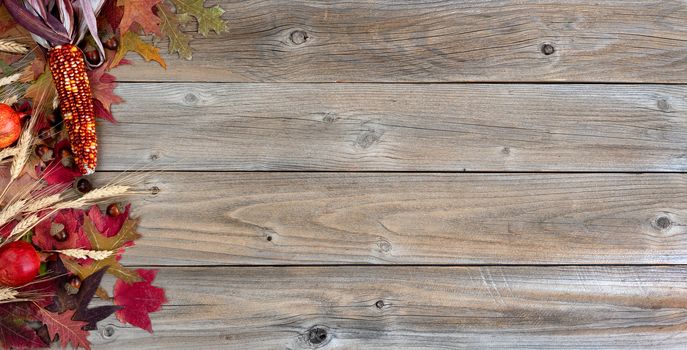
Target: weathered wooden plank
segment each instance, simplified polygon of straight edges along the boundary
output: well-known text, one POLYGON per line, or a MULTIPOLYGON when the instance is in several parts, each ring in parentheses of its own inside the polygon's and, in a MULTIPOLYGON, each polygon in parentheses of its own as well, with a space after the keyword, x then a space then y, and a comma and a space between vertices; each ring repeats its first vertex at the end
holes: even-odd
POLYGON ((121 80, 149 81, 318 82, 350 81, 363 82, 575 81, 604 82, 687 82, 687 4, 680 0, 603 1, 577 0, 512 1, 508 0, 450 1, 353 0, 349 1, 274 0, 234 1, 218 1, 227 10, 225 16, 231 26, 230 33, 194 41, 194 62, 175 60, 166 71, 154 65, 121 68, 117 74, 121 80))
POLYGON ((101 170, 120 170, 153 162, 152 168, 172 170, 298 170, 481 171, 687 171, 687 86, 643 85, 466 85, 312 84, 124 84, 118 91, 128 102, 114 111, 121 124, 101 126, 101 170))
POLYGON ((153 173, 142 186, 160 188, 158 195, 137 198, 134 206, 142 218, 143 239, 129 254, 129 263, 161 265, 291 264, 660 264, 687 264, 687 174, 431 174, 366 173, 153 173))
POLYGON ((107 340, 97 334, 91 337, 99 349, 425 349, 683 349, 687 336, 687 266, 674 267, 350 267, 264 268, 161 268, 158 282, 167 288, 171 302, 162 312, 153 316, 155 335, 126 327, 101 325, 103 334, 111 332, 107 340), (308 332, 319 327, 327 332, 308 332))

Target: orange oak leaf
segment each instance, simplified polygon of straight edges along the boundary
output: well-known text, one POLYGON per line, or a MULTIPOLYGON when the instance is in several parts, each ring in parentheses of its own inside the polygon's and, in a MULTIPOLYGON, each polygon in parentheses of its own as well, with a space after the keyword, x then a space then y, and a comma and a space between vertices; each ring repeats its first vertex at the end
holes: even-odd
POLYGON ((118 0, 117 5, 124 8, 122 20, 119 25, 120 33, 128 33, 134 23, 138 23, 145 33, 160 35, 160 20, 153 12, 153 8, 162 1, 160 0, 118 0))

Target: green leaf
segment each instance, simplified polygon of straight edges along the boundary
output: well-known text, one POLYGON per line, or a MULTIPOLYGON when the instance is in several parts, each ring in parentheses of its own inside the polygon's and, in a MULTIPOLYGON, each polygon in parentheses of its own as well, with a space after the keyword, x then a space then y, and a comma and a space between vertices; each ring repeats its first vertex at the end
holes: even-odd
POLYGON ((198 32, 204 36, 208 36, 211 30, 218 34, 227 30, 227 24, 221 17, 225 11, 218 5, 208 8, 204 7, 204 0, 170 0, 175 6, 178 14, 183 14, 187 13, 196 18, 198 22, 198 32))
POLYGON ((181 27, 185 25, 191 20, 191 16, 186 13, 176 14, 171 10, 167 4, 162 3, 158 5, 158 10, 157 14, 161 21, 160 26, 161 33, 169 38, 169 53, 178 53, 181 58, 188 60, 192 60, 192 51, 190 46, 190 42, 192 36, 181 31, 181 27))

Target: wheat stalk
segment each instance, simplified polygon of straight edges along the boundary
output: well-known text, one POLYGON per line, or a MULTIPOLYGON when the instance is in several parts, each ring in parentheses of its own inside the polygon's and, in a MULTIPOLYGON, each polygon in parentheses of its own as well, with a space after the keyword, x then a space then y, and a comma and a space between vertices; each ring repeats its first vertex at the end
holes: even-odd
POLYGON ((0 288, 0 302, 7 302, 5 301, 15 300, 19 294, 20 293, 16 290, 11 288, 1 287, 0 288))
POLYGON ((3 86, 11 84, 18 81, 21 77, 22 77, 23 73, 15 73, 15 74, 1 78, 0 79, 0 86, 3 86))
POLYGON ((21 220, 13 229, 10 234, 5 241, 12 241, 16 239, 21 237, 30 230, 37 224, 42 220, 37 214, 33 214, 21 220))
POLYGON ((27 205, 23 211, 29 213, 34 213, 39 211, 50 207, 61 201, 64 197, 63 193, 59 193, 48 196, 32 201, 27 205))
POLYGON ((24 54, 28 52, 28 48, 24 45, 20 43, 14 41, 2 39, 0 39, 0 51, 11 53, 24 54))
POLYGON ((90 258, 98 261, 106 259, 113 255, 113 251, 106 250, 102 251, 91 250, 79 249, 69 249, 65 250, 59 250, 55 252, 74 258, 79 259, 85 259, 90 258))
POLYGON ((16 148, 12 147, 13 148, 6 148, 2 150, 0 150, 0 160, 3 159, 14 156, 17 152, 16 148))
POLYGON ((32 131, 36 122, 37 118, 31 118, 30 123, 26 126, 21 135, 17 147, 17 153, 10 169, 11 179, 12 180, 16 179, 20 174, 26 163, 30 155, 31 146, 33 145, 34 137, 32 131))
POLYGON ((1 103, 8 105, 12 105, 18 101, 19 100, 19 96, 17 95, 13 95, 1 101, 0 102, 1 103))
POLYGON ((19 214, 24 206, 27 200, 22 199, 8 205, 0 212, 0 227, 1 227, 19 214))
POLYGON ((103 187, 94 189, 93 190, 74 200, 58 203, 55 207, 56 209, 79 208, 96 203, 102 200, 122 196, 131 193, 131 187, 126 185, 108 185, 103 187))

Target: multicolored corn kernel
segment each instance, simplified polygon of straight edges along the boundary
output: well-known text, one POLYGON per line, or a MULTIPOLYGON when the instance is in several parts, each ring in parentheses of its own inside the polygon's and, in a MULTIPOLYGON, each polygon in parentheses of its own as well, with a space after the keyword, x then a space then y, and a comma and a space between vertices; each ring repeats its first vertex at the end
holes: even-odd
POLYGON ((95 123, 95 112, 92 100, 92 93, 82 52, 79 48, 73 45, 62 45, 51 48, 48 53, 49 65, 58 94, 63 120, 68 132, 70 142, 75 162, 82 174, 87 175, 93 173, 97 165, 97 139, 95 123))

